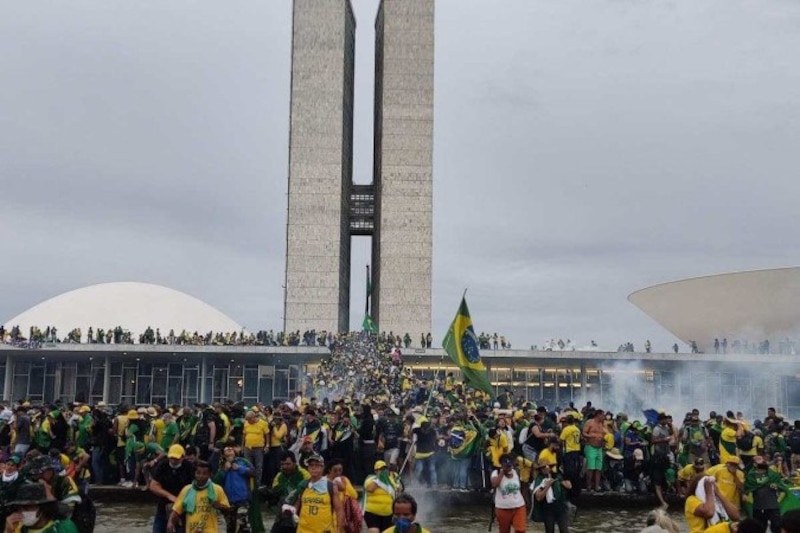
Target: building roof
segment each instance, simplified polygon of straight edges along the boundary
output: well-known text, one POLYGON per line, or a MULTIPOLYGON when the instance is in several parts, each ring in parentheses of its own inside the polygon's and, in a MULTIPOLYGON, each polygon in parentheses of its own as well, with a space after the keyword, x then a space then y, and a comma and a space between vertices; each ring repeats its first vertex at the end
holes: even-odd
POLYGON ((687 279, 652 286, 632 293, 627 299, 685 343, 696 342, 701 350, 711 348, 715 338, 728 340, 729 344, 736 340, 747 340, 750 344, 768 340, 773 343, 786 337, 796 338, 800 325, 800 267, 770 269, 729 273, 687 279))
POLYGON ((63 337, 73 329, 80 328, 84 337, 89 327, 107 329, 119 326, 137 336, 145 331, 146 327, 159 328, 165 337, 172 328, 178 335, 184 328, 188 332, 228 332, 239 331, 243 328, 227 315, 198 299, 181 292, 158 285, 134 282, 118 282, 93 285, 68 292, 47 300, 4 322, 7 329, 18 325, 23 335, 27 336, 31 325, 43 329, 49 326, 57 326, 59 337, 63 337))

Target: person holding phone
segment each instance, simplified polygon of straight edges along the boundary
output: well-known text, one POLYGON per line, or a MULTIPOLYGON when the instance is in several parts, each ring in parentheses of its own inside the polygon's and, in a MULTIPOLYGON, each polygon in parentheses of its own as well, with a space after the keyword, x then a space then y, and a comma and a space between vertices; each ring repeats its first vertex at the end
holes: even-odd
POLYGON ((500 466, 491 473, 491 483, 494 493, 495 514, 498 522, 500 533, 510 533, 512 527, 516 533, 525 532, 527 522, 525 501, 521 492, 522 484, 519 476, 514 467, 514 457, 510 454, 504 454, 499 458, 500 466))

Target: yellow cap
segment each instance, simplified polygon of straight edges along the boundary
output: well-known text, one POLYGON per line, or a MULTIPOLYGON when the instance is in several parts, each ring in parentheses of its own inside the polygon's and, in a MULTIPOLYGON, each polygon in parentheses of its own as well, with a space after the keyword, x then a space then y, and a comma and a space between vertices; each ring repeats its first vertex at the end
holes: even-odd
POLYGON ((374 470, 377 470, 382 469, 387 467, 387 463, 382 460, 377 460, 379 461, 376 461, 374 466, 374 470))
POLYGON ((169 447, 167 456, 171 459, 182 459, 185 454, 185 449, 179 444, 174 444, 169 447))

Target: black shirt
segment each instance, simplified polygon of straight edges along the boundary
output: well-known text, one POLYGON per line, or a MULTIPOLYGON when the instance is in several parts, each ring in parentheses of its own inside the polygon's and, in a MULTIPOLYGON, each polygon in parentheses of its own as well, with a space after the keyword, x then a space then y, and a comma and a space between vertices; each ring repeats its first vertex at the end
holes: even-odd
MULTIPOLYGON (((178 469, 170 467, 168 458, 164 457, 158 461, 152 472, 152 479, 158 482, 164 490, 176 497, 184 487, 192 482, 194 478, 194 470, 191 464, 184 460, 178 469)), ((163 497, 158 497, 157 513, 165 513, 166 509, 166 504, 170 503, 169 500, 163 497)))

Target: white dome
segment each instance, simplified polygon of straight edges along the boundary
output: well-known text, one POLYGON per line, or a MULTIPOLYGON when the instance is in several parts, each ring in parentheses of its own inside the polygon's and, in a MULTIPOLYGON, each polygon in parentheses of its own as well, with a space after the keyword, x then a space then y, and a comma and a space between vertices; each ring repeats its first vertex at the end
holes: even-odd
POLYGON ((173 328, 178 335, 184 328, 188 333, 227 332, 241 331, 242 327, 225 314, 196 298, 172 289, 152 284, 132 282, 119 282, 93 285, 62 294, 37 305, 4 323, 7 330, 19 325, 23 336, 27 337, 30 327, 35 326, 43 330, 48 326, 55 326, 58 330, 58 336, 62 338, 75 328, 80 328, 84 341, 89 327, 107 330, 120 326, 133 334, 134 340, 149 327, 155 331, 159 327, 164 337, 173 328))

